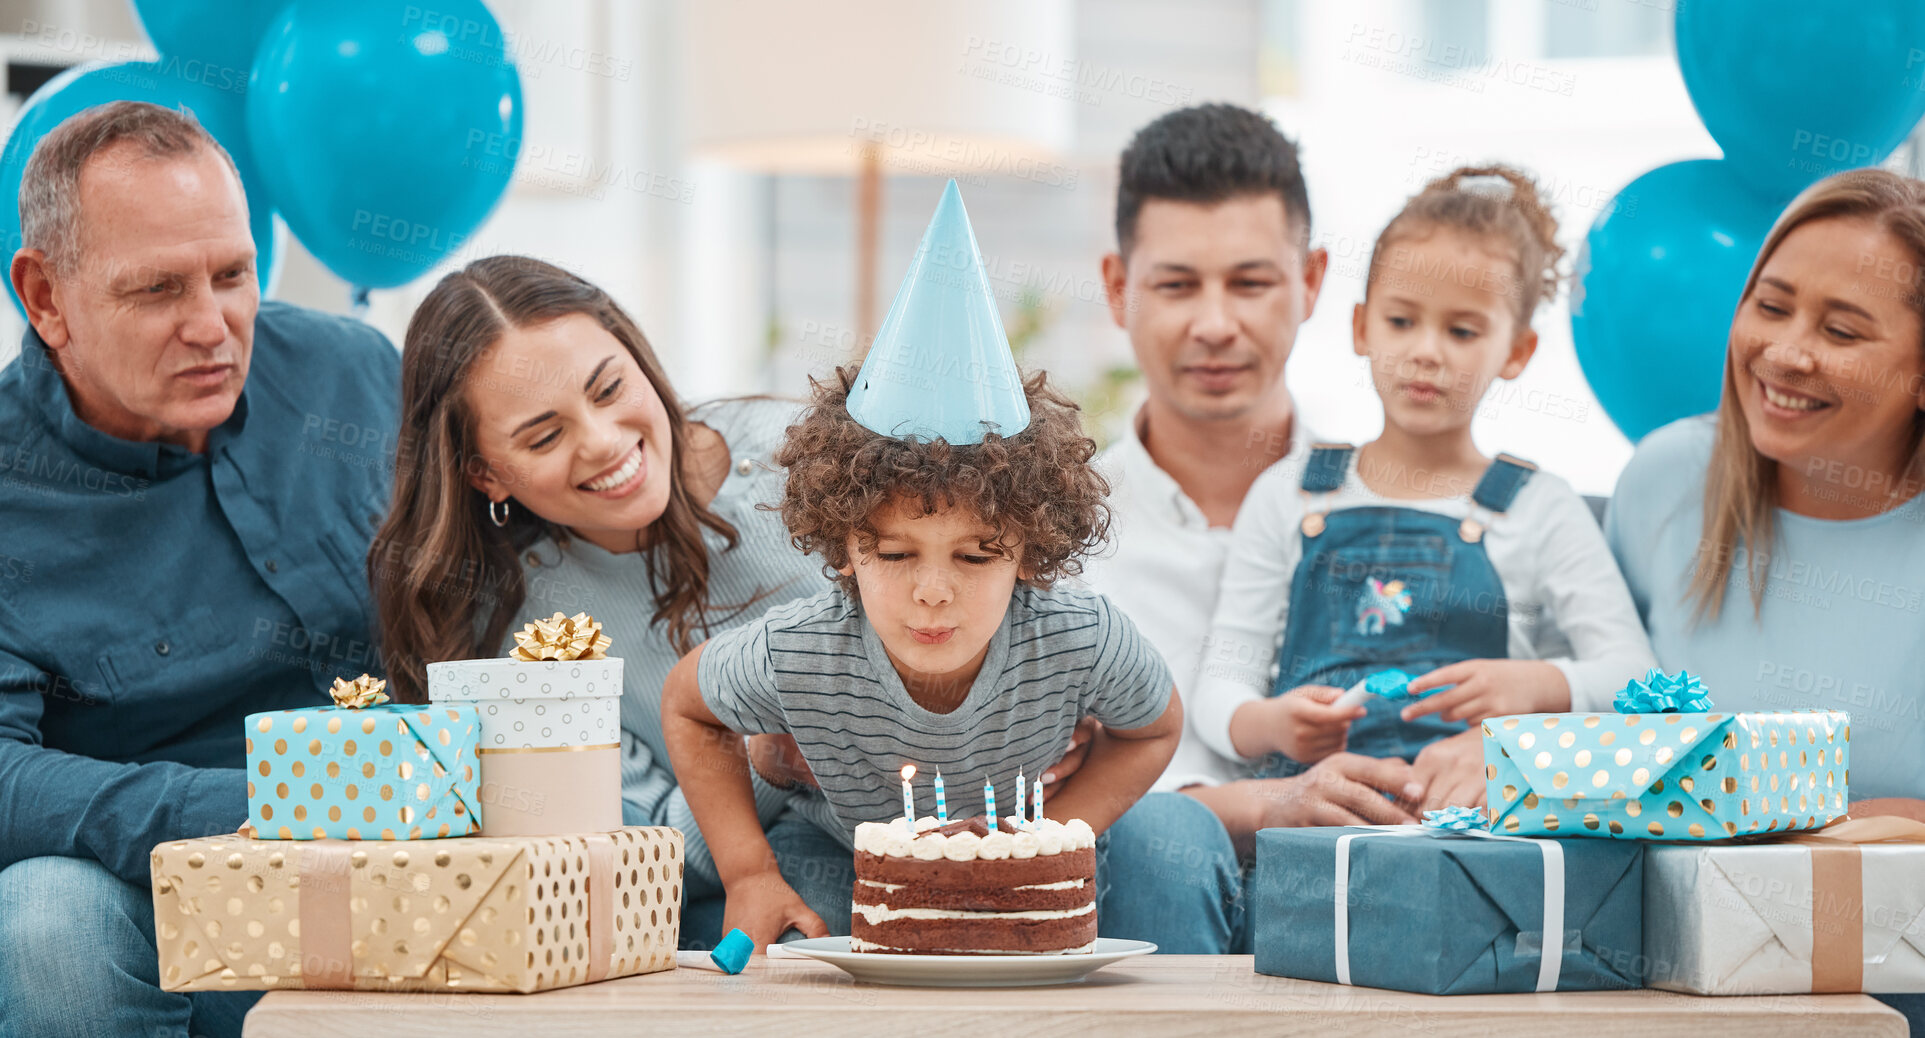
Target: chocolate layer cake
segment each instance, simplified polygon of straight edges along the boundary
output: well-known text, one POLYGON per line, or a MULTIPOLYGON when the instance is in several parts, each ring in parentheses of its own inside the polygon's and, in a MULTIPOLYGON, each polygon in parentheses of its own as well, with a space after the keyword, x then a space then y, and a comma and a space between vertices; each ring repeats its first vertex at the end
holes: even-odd
POLYGON ((938 826, 933 818, 920 819, 913 835, 904 819, 857 826, 851 949, 860 952, 907 954, 1063 954, 1092 952, 1097 933, 1094 832, 1083 820, 1042 820, 1017 824, 1004 818, 993 833, 982 816, 938 826))

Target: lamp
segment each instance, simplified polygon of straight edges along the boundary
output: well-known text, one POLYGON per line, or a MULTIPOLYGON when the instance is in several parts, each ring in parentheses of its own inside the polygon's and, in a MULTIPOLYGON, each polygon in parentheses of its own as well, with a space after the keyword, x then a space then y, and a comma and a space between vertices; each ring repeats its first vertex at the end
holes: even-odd
POLYGON ((685 5, 688 142, 693 153, 770 173, 855 174, 857 179, 856 325, 859 343, 867 345, 876 328, 876 281, 883 175, 887 171, 932 175, 1019 171, 1069 152, 1074 128, 1075 65, 1071 0, 973 0, 967 3, 924 3, 907 0, 695 0, 685 5))

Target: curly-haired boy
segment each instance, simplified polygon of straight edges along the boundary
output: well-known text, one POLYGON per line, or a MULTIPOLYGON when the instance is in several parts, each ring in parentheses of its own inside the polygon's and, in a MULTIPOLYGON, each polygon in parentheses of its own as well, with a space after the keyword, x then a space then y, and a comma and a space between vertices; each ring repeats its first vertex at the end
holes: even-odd
POLYGON ((848 901, 813 911, 780 874, 755 812, 738 734, 792 734, 820 790, 795 800, 795 811, 848 849, 856 824, 901 814, 899 768, 947 776, 949 811, 957 818, 982 813, 984 780, 1002 789, 1006 814, 1014 802, 1018 772, 1035 777, 1057 761, 1080 719, 1102 722, 1084 762, 1046 805, 1050 817, 1083 819, 1100 834, 1148 790, 1176 750, 1183 716, 1167 665, 1121 613, 1099 594, 1059 586, 1103 540, 1109 523, 1106 482, 1088 465, 1096 446, 1082 431, 1075 406, 1035 374, 1021 385, 1032 417, 1021 433, 962 445, 921 437, 899 439, 870 430, 850 415, 846 402, 858 372, 848 367, 815 384, 814 406, 789 433, 776 459, 789 473, 780 512, 799 549, 821 554, 837 579, 832 590, 782 606, 695 649, 670 672, 663 693, 664 736, 691 807, 710 845, 727 892, 725 927, 741 927, 761 945, 793 927, 813 936, 828 932, 819 910, 846 934, 848 901))

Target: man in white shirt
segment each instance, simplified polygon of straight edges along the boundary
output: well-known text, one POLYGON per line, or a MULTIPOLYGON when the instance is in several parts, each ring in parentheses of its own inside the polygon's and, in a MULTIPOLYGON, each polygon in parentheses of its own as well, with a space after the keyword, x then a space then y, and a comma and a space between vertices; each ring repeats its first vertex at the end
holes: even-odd
MULTIPOLYGON (((1260 113, 1213 103, 1172 112, 1142 128, 1122 155, 1116 220, 1120 250, 1104 257, 1102 267, 1112 317, 1128 334, 1149 394, 1128 435, 1098 458, 1113 487, 1112 548, 1086 565, 1086 582, 1118 603, 1168 660, 1181 691, 1195 688, 1236 513, 1257 475, 1306 443, 1283 374, 1299 326, 1314 310, 1328 255, 1309 246, 1310 210, 1294 146, 1260 113)), ((1224 829, 1223 846, 1246 858, 1261 827, 1414 822, 1408 807, 1424 794, 1405 761, 1337 754, 1292 779, 1247 779, 1240 763, 1220 756, 1189 730, 1157 789, 1181 791, 1210 808, 1224 829)), ((1183 856, 1205 859, 1220 852, 1195 834, 1184 837, 1183 856)))

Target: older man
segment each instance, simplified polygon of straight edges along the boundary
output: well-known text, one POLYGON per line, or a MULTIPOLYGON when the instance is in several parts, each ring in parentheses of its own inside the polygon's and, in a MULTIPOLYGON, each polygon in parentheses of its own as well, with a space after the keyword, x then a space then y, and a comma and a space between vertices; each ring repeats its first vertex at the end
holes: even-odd
POLYGON ((248 712, 317 704, 334 677, 376 670, 363 559, 386 502, 397 412, 398 354, 380 333, 359 324, 260 300, 246 201, 232 159, 188 114, 123 101, 91 109, 66 121, 39 144, 25 170, 19 197, 24 246, 13 258, 10 277, 31 322, 20 356, 0 374, 0 812, 0 1034, 164 1035, 236 1030, 248 995, 187 996, 159 990, 148 877, 148 851, 163 840, 233 831, 246 817, 242 719, 248 712))

